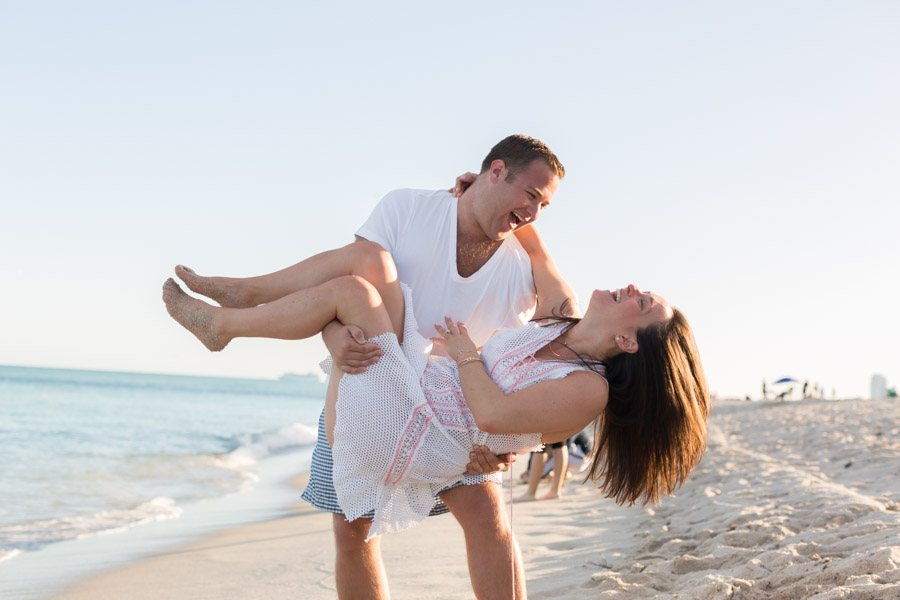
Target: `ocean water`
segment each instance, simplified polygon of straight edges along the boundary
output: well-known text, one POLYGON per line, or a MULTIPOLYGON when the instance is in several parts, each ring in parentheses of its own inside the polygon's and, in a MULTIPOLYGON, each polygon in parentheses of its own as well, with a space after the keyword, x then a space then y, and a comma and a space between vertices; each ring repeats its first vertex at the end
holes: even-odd
POLYGON ((26 597, 3 593, 2 582, 17 578, 16 571, 42 570, 42 556, 53 557, 56 547, 77 548, 79 541, 102 536, 110 540, 163 521, 196 520, 218 499, 241 496, 241 507, 267 501, 254 490, 272 482, 264 478, 306 469, 316 436, 316 423, 324 401, 325 385, 317 381, 234 379, 0 366, 0 598, 26 597))

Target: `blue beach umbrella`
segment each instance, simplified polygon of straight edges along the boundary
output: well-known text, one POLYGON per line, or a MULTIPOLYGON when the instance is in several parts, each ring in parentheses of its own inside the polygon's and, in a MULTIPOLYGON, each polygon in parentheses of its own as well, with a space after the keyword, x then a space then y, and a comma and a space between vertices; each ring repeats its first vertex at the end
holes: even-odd
POLYGON ((790 377, 784 377, 773 382, 773 384, 792 383, 790 382, 800 383, 798 382, 800 381, 790 377))

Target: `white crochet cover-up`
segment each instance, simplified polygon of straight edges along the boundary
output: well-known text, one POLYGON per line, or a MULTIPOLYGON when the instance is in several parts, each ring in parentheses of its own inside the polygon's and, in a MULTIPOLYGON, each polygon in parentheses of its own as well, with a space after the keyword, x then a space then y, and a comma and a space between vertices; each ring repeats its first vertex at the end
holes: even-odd
MULTIPOLYGON (((456 362, 442 357, 428 357, 433 343, 419 333, 413 312, 409 287, 402 285, 406 304, 403 345, 399 345, 395 333, 385 333, 369 340, 379 345, 385 354, 363 374, 342 376, 339 387, 332 453, 334 458, 333 479, 339 505, 349 520, 361 517, 374 509, 374 521, 367 538, 412 527, 425 519, 434 504, 437 492, 462 480, 474 444, 486 445, 495 454, 531 451, 541 447, 541 434, 488 434, 479 430, 462 394, 456 362)), ((560 334, 566 324, 552 324, 544 327, 531 323, 521 328, 501 330, 492 336, 482 349, 481 356, 491 377, 506 395, 540 382, 564 377, 572 372, 585 369, 584 365, 568 362, 532 361, 534 353, 560 334)), ((325 360, 322 369, 329 370, 331 360, 325 360)))

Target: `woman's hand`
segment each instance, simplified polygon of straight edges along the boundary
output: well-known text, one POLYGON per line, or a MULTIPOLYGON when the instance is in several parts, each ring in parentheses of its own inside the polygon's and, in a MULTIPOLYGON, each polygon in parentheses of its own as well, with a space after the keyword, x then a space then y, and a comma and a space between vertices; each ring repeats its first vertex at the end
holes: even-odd
POLYGON ((432 341, 443 349, 448 355, 459 363, 469 357, 478 357, 478 352, 474 343, 469 336, 466 326, 461 322, 454 324, 450 317, 445 317, 445 326, 436 324, 435 328, 438 333, 438 337, 432 338, 432 341))
MULTIPOLYGON (((466 326, 461 321, 454 325, 450 317, 445 317, 445 326, 434 325, 440 336, 431 339, 432 341, 444 349, 448 355, 456 359, 458 366, 473 362, 483 363, 475 346, 468 333, 466 326)), ((471 474, 500 472, 508 470, 517 457, 515 453, 495 455, 485 446, 474 446, 470 454, 470 461, 467 465, 467 472, 471 474)), ((495 384, 488 379, 489 384, 492 388, 496 388, 495 384)), ((465 396, 467 401, 471 393, 465 396)), ((480 371, 484 373, 483 367, 480 371)))
POLYGON ((470 172, 468 172, 461 175, 456 178, 455 187, 448 190, 453 196, 459 198, 477 178, 477 174, 470 172))

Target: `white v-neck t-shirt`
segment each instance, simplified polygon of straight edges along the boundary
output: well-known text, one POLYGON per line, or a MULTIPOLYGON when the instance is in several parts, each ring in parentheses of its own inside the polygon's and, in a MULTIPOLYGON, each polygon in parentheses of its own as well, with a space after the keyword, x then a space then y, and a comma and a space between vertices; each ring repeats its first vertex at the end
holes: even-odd
POLYGON ((400 280, 412 288, 414 311, 420 333, 427 338, 435 336, 434 324, 443 324, 445 315, 465 323, 475 344, 480 347, 499 328, 518 328, 530 319, 536 306, 536 294, 529 257, 514 235, 509 235, 489 260, 475 273, 466 278, 459 276, 456 261, 457 221, 457 199, 445 191, 402 189, 390 192, 379 203, 356 235, 379 244, 392 254, 400 280))

